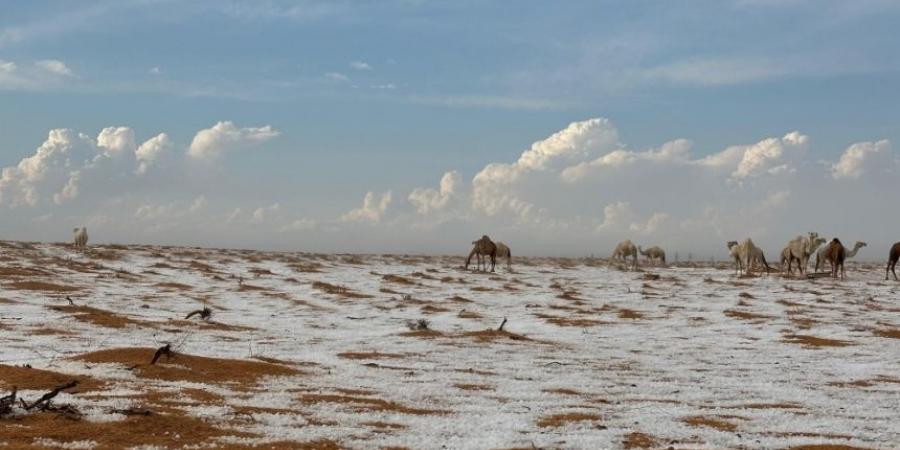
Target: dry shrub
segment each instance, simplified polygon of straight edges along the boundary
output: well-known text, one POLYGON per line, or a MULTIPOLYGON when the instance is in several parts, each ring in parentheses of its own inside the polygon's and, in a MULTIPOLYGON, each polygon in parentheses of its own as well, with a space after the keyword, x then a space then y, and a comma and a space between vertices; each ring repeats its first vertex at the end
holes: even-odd
POLYGON ((329 294, 336 295, 347 298, 371 298, 371 296, 369 295, 357 293, 344 286, 335 285, 324 282, 316 281, 311 284, 313 288, 329 294))
POLYGON ((158 283, 153 286, 163 289, 180 290, 189 290, 193 289, 193 287, 185 284, 173 282, 161 282, 163 283, 158 283))
POLYGON ((644 316, 640 313, 636 311, 629 309, 621 308, 618 315, 622 319, 642 319, 644 316))

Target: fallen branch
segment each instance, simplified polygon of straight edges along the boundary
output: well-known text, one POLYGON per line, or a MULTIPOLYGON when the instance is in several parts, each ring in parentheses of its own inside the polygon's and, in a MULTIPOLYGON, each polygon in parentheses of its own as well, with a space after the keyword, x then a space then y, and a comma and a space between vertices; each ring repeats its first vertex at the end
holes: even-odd
POLYGON ((114 408, 109 410, 109 413, 116 414, 122 414, 128 416, 151 416, 153 412, 148 409, 131 407, 133 408, 122 409, 118 409, 114 408))
POLYGON ((211 316, 212 311, 209 307, 205 307, 202 309, 193 311, 188 314, 185 318, 186 321, 195 315, 199 315, 202 320, 208 320, 211 316))
POLYGON ((157 349, 149 365, 154 365, 161 356, 164 355, 168 357, 172 357, 173 355, 171 349, 170 344, 167 344, 157 349))
POLYGON ((30 410, 39 407, 39 409, 45 409, 48 407, 51 400, 64 390, 74 387, 78 384, 78 380, 73 380, 65 384, 58 386, 51 391, 45 394, 39 399, 30 405, 25 405, 25 410, 30 410))
POLYGON ((8 395, 0 398, 0 416, 2 416, 11 413, 13 405, 14 405, 16 400, 17 390, 14 386, 12 392, 8 395))
POLYGON ((507 319, 505 316, 502 322, 498 328, 498 331, 503 331, 503 329, 506 323, 507 323, 507 319))

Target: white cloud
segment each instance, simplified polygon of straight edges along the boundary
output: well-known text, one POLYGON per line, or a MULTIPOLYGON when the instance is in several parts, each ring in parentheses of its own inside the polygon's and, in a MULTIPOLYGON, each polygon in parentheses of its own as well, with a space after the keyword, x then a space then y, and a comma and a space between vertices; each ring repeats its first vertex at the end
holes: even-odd
POLYGON ((35 66, 45 71, 56 75, 69 77, 74 75, 72 71, 64 62, 57 60, 50 59, 48 60, 40 60, 35 62, 35 66))
POLYGON ((205 209, 208 205, 208 201, 204 195, 200 195, 193 200, 189 209, 190 213, 196 213, 201 211, 205 209))
POLYGON ((735 58, 722 58, 720 59, 695 59, 680 61, 669 64, 641 70, 641 77, 649 81, 662 81, 674 83, 710 86, 739 84, 766 80, 789 74, 794 71, 786 65, 770 59, 752 58, 739 59, 735 58))
POLYGON ((838 162, 832 165, 831 172, 834 179, 858 179, 867 172, 889 169, 893 166, 891 151, 891 143, 887 140, 881 140, 876 142, 862 142, 853 144, 845 150, 838 162))
POLYGON ((84 167, 96 153, 96 147, 92 139, 83 134, 79 134, 67 129, 50 130, 46 141, 36 150, 34 155, 22 159, 18 165, 3 168, 0 178, 0 205, 20 206, 24 205, 35 206, 40 202, 42 193, 49 193, 56 196, 55 200, 61 201, 77 194, 78 167, 84 167))
POLYGON ((105 156, 113 158, 127 153, 136 152, 135 138, 133 130, 127 127, 107 127, 102 130, 98 136, 97 141, 97 145, 102 149, 105 156))
POLYGON ((348 222, 365 221, 377 223, 381 220, 392 200, 392 192, 388 191, 384 193, 377 200, 374 192, 368 191, 364 199, 363 204, 360 208, 354 209, 346 213, 341 217, 342 221, 348 222))
POLYGON ((188 150, 188 155, 195 159, 208 161, 218 159, 224 152, 262 143, 280 135, 278 131, 274 130, 271 126, 238 128, 231 121, 220 121, 212 127, 198 132, 193 139, 188 150))
POLYGON ((265 222, 272 215, 280 210, 280 204, 276 203, 269 206, 265 206, 257 208, 252 214, 252 222, 257 224, 265 222))
POLYGON ((340 83, 345 83, 350 81, 350 78, 346 75, 341 73, 335 72, 329 72, 324 75, 326 80, 333 82, 340 83))
POLYGON ((670 217, 667 213, 659 212, 653 213, 647 220, 643 220, 634 212, 630 203, 622 201, 610 204, 604 207, 603 216, 603 222, 595 228, 597 232, 611 232, 618 235, 626 231, 647 235, 655 233, 660 226, 670 217))
POLYGON ((560 175, 562 180, 570 183, 578 181, 606 168, 615 169, 640 161, 646 161, 658 163, 687 163, 692 142, 684 139, 678 139, 664 144, 657 149, 653 149, 642 152, 638 152, 623 150, 616 150, 588 162, 582 162, 564 169, 560 175))
MULTIPOLYGON (((730 176, 734 180, 741 180, 767 173, 774 174, 792 170, 791 161, 795 160, 801 156, 808 146, 809 138, 795 131, 787 134, 782 138, 769 138, 750 146, 744 147, 742 157, 737 167, 730 176)), ((734 151, 726 148, 725 152, 734 151)))
POLYGON ((424 215, 444 209, 448 204, 458 193, 463 182, 460 174, 456 171, 445 172, 441 179, 438 190, 427 188, 416 188, 408 197, 409 202, 415 206, 418 213, 424 215))
POLYGON ((163 73, 162 69, 158 66, 153 66, 155 67, 151 67, 148 71, 149 74, 154 75, 160 75, 163 73))
POLYGON ((144 174, 164 156, 172 147, 172 143, 169 137, 166 133, 161 133, 156 136, 147 140, 135 150, 135 156, 138 162, 136 173, 140 174, 144 174))
POLYGON ((298 219, 278 229, 280 232, 303 231, 308 231, 313 230, 318 226, 317 221, 310 219, 302 218, 304 219, 298 219))
POLYGON ((372 70, 372 66, 366 62, 364 61, 354 61, 350 63, 350 67, 354 69, 355 70, 363 71, 367 71, 372 70))

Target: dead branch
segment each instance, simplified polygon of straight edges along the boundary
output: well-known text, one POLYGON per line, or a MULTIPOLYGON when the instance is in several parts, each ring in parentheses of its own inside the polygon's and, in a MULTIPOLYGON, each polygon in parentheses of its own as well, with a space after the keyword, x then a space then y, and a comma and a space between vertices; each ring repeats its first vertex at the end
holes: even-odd
POLYGON ((148 416, 152 415, 152 411, 148 409, 143 408, 131 407, 132 408, 120 409, 114 408, 107 411, 112 414, 122 414, 128 416, 148 416))
POLYGON ((503 329, 506 323, 507 323, 507 319, 505 316, 502 322, 498 328, 498 331, 503 331, 503 329))
POLYGON ((161 356, 164 355, 168 357, 172 357, 173 355, 171 349, 171 344, 167 344, 159 348, 155 353, 149 365, 154 365, 161 356))
POLYGON ((202 309, 193 311, 188 314, 185 318, 186 321, 195 315, 199 315, 202 320, 208 320, 211 316, 212 311, 209 307, 205 307, 202 309))
POLYGON ((11 413, 13 405, 14 405, 16 400, 17 390, 14 386, 12 392, 8 395, 0 398, 0 416, 3 416, 7 414, 11 413))
POLYGON ((65 384, 58 386, 51 391, 45 394, 39 399, 30 405, 26 405, 25 408, 26 410, 30 410, 38 407, 43 410, 49 406, 51 400, 64 390, 74 387, 78 384, 78 380, 73 380, 65 384))

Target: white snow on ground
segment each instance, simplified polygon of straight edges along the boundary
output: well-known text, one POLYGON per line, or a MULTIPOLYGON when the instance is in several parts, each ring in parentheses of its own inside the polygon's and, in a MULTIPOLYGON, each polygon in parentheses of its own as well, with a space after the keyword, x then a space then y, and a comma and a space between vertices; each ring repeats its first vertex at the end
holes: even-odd
POLYGON ((39 244, 21 249, 10 243, 0 248, 0 266, 45 270, 45 278, 11 275, 0 276, 0 309, 1 365, 21 365, 108 380, 116 386, 99 398, 60 397, 87 412, 86 420, 119 420, 122 416, 102 411, 141 403, 128 399, 151 385, 157 391, 197 388, 223 396, 220 402, 181 405, 186 414, 262 436, 249 442, 330 439, 347 448, 407 447, 412 448, 621 448, 630 433, 643 433, 661 448, 780 448, 810 444, 838 444, 870 448, 896 448, 900 433, 900 283, 884 282, 881 266, 850 265, 847 280, 799 280, 777 276, 737 279, 727 267, 646 268, 636 273, 585 260, 519 259, 511 273, 500 267, 495 275, 463 271, 460 258, 297 254, 139 246, 97 248, 81 254, 63 245, 39 244), (252 394, 220 384, 139 379, 128 368, 113 364, 88 364, 69 357, 119 347, 157 347, 171 341, 177 353, 222 358, 267 357, 298 364, 304 375, 269 378, 252 394), (101 327, 49 307, 67 305, 66 294, 78 304, 101 309, 141 322, 124 328, 101 327), (205 305, 213 309, 212 321, 235 328, 169 322, 205 305), (23 289, 13 284, 26 279, 82 288, 72 293, 23 289), (505 317, 507 334, 483 340, 465 333, 496 329, 505 317), (407 323, 423 318, 436 335, 411 335, 407 323), (346 287, 346 293, 326 293, 317 282, 346 287), (237 414, 235 408, 261 407, 273 410, 237 414), (364 403, 365 399, 394 403, 385 409, 364 403), (67 334, 33 333, 42 327, 64 330, 67 334), (328 396, 353 397, 353 401, 330 401, 328 396))

